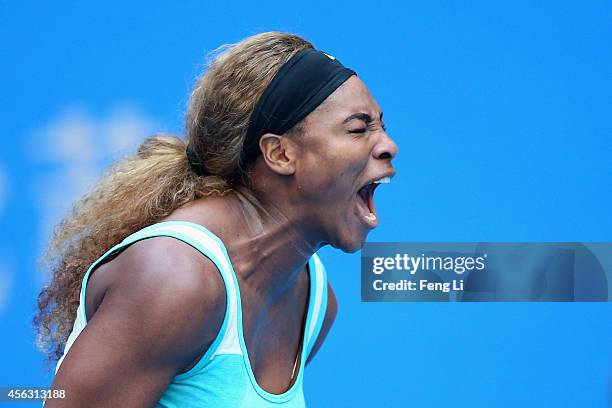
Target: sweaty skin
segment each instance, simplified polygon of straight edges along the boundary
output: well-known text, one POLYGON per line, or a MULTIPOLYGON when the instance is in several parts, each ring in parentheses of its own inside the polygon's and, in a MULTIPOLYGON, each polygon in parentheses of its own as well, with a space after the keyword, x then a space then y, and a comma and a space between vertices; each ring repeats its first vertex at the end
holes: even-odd
MULTIPOLYGON (((397 153, 397 147, 384 129, 380 108, 360 79, 353 75, 302 121, 303 134, 292 136, 264 134, 259 143, 262 153, 250 171, 253 191, 240 186, 224 197, 210 197, 194 201, 174 212, 163 221, 178 220, 194 222, 205 226, 224 242, 237 277, 241 295, 245 342, 257 383, 269 393, 284 393, 292 384, 291 376, 296 356, 300 351, 309 291, 308 260, 321 246, 328 245, 351 253, 361 248, 368 233, 375 225, 364 219, 357 192, 367 183, 395 173, 390 162, 397 153)), ((67 389, 68 399, 47 401, 46 407, 154 406, 175 375, 190 369, 209 347, 221 326, 225 312, 225 288, 215 265, 192 247, 173 238, 155 237, 136 242, 92 273, 87 288, 87 325, 66 356, 52 384, 53 389, 67 389)), ((318 351, 333 323, 337 310, 337 302, 332 288, 328 285, 328 307, 323 325, 308 362, 318 351)))

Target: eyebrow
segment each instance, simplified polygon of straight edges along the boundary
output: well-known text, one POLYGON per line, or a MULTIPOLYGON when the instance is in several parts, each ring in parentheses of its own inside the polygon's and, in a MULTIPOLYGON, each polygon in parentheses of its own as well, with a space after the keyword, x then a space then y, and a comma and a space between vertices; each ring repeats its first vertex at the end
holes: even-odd
MULTIPOLYGON (((363 112, 360 112, 352 114, 345 119, 344 119, 343 123, 346 123, 354 119, 358 119, 363 121, 367 124, 368 124, 374 121, 372 117, 368 114, 363 112)), ((379 118, 382 122, 383 115, 383 112, 381 112, 379 118)))

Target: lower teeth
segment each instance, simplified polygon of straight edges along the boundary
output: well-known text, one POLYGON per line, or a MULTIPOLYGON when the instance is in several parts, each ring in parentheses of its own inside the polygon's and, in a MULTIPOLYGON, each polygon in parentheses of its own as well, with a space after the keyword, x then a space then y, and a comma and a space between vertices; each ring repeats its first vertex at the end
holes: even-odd
POLYGON ((377 218, 375 214, 371 213, 368 215, 364 217, 370 221, 374 221, 377 218))

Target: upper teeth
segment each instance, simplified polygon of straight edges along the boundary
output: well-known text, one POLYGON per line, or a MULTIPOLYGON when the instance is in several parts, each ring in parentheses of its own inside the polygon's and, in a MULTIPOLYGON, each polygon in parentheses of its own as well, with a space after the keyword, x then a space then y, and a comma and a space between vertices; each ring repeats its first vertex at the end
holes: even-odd
POLYGON ((390 183, 391 179, 390 177, 384 177, 382 178, 374 181, 371 183, 380 184, 386 184, 390 183))

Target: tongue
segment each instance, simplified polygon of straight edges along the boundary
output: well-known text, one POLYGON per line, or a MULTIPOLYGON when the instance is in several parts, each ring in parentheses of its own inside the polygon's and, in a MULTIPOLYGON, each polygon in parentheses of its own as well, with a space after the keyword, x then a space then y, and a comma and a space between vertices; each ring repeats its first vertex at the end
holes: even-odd
POLYGON ((370 213, 376 215, 374 204, 373 195, 375 190, 377 186, 377 184, 371 184, 364 186, 359 192, 360 197, 362 198, 367 208, 369 209, 370 213))
POLYGON ((374 203, 374 197, 373 199, 375 189, 378 187, 378 184, 372 184, 369 190, 368 201, 368 206, 372 214, 376 215, 376 213, 374 203))

